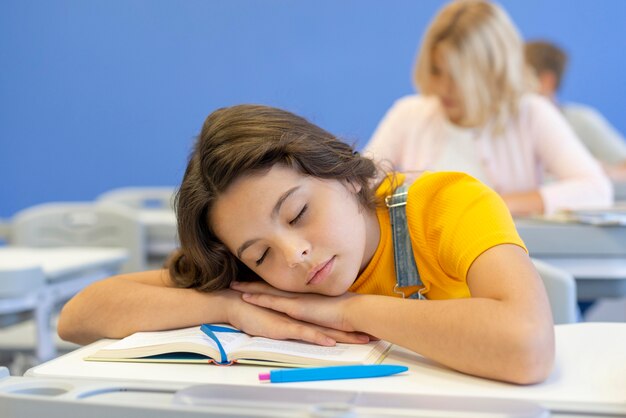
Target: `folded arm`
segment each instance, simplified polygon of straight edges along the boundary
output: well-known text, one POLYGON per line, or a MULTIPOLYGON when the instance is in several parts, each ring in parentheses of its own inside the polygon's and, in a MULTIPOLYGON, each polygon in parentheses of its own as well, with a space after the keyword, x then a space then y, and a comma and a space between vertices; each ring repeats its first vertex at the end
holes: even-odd
POLYGON ((229 289, 208 293, 190 289, 177 288, 171 280, 167 270, 151 271, 115 276, 90 285, 69 301, 62 310, 58 326, 58 333, 62 339, 81 344, 87 344, 102 338, 121 338, 139 331, 153 331, 188 327, 206 323, 229 323, 249 334, 278 339, 296 339, 323 345, 333 345, 337 342, 363 343, 369 341, 368 337, 360 333, 350 333, 294 319, 282 313, 248 304, 242 301, 240 293, 229 289))
POLYGON ((499 245, 488 250, 478 257, 471 266, 467 279, 473 297, 465 299, 416 301, 383 296, 349 294, 334 298, 317 295, 307 295, 284 297, 260 293, 245 295, 245 301, 284 312, 295 318, 349 331, 360 331, 402 346, 457 370, 474 375, 521 384, 534 383, 545 379, 551 370, 554 357, 554 334, 551 313, 542 282, 524 250, 514 245, 499 245))
POLYGON ((230 296, 227 292, 203 293, 190 289, 176 288, 170 279, 169 274, 166 270, 150 271, 116 276, 94 283, 80 292, 63 307, 59 322, 58 331, 61 338, 81 344, 89 343, 100 338, 121 338, 137 331, 150 331, 190 326, 207 321, 226 322, 225 310, 221 309, 227 302, 230 296))

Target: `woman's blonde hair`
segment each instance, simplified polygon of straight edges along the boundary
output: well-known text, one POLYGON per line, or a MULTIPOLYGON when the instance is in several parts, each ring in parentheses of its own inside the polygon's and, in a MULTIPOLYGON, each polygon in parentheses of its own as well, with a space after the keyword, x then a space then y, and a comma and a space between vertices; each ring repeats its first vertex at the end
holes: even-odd
POLYGON ((417 88, 424 94, 433 94, 433 55, 436 47, 445 48, 447 63, 464 109, 463 124, 474 126, 484 125, 493 119, 495 131, 500 131, 509 119, 517 114, 519 99, 523 92, 528 90, 528 81, 524 63, 522 39, 507 13, 498 5, 484 0, 457 0, 448 4, 439 12, 431 23, 424 36, 413 75, 413 80, 417 88))

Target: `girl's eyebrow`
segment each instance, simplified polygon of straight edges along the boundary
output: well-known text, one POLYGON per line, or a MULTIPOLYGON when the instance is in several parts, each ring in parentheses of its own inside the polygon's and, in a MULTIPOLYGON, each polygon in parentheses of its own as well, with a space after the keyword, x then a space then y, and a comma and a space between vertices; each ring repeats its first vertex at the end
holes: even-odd
MULTIPOLYGON (((287 198, 300 188, 300 186, 295 186, 284 193, 279 197, 271 213, 271 218, 275 218, 277 217, 284 202, 287 198)), ((238 259, 240 259, 243 252, 250 246, 259 240, 259 238, 254 238, 244 242, 236 251, 238 259)))
POLYGON ((300 188, 300 186, 296 186, 288 190, 280 196, 272 211, 271 217, 273 218, 277 217, 280 211, 280 209, 285 200, 298 189, 300 188))

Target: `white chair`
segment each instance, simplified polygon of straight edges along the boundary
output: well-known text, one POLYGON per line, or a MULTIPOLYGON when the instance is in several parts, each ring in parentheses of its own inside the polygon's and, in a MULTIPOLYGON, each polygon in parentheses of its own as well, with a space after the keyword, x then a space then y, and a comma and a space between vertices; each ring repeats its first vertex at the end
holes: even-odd
POLYGON ((532 260, 544 283, 552 311, 554 322, 556 324, 561 324, 574 323, 578 321, 578 316, 576 284, 574 277, 569 273, 542 261, 533 258, 532 260))
POLYGON ((122 273, 146 270, 146 263, 145 236, 142 223, 138 220, 137 215, 134 211, 123 206, 82 202, 65 202, 63 203, 47 203, 28 208, 17 213, 13 218, 11 244, 18 246, 41 247, 81 246, 98 247, 116 247, 126 249, 129 256, 128 261, 122 266, 122 273))
POLYGON ((136 211, 137 216, 143 225, 145 230, 146 253, 145 257, 148 269, 159 269, 163 267, 170 254, 179 247, 177 232, 176 217, 174 211, 174 200, 176 189, 172 187, 125 187, 111 190, 98 196, 96 201, 108 204, 115 204, 131 208, 136 211))
POLYGON ((125 187, 111 190, 100 195, 96 199, 97 201, 121 204, 137 209, 174 209, 174 195, 177 190, 173 187, 125 187))
POLYGON ((626 200, 626 180, 622 181, 616 181, 613 183, 614 189, 614 197, 616 201, 621 201, 626 200))
POLYGON ((56 355, 51 317, 58 307, 86 286, 94 282, 118 273, 121 266, 128 258, 126 249, 120 248, 85 247, 49 247, 45 248, 4 246, 0 248, 0 328, 4 328, 0 340, 2 350, 21 351, 35 348, 38 361, 47 361, 56 355), (31 341, 15 341, 16 335, 6 336, 7 327, 27 321, 32 318, 36 337, 36 344, 31 341))
MULTIPOLYGON (((4 316, 0 327, 21 322, 33 317, 37 332, 37 359, 45 362, 56 355, 52 334, 51 318, 58 307, 88 284, 120 272, 129 272, 145 270, 146 266, 143 228, 134 211, 123 206, 76 202, 59 202, 37 205, 18 212, 13 218, 11 234, 11 247, 5 247, 5 252, 14 250, 16 259, 20 252, 33 251, 33 268, 18 263, 11 271, 10 260, 3 260, 4 270, 3 285, 0 289, 0 315, 4 316), (36 250, 59 250, 58 258, 70 257, 61 269, 55 267, 54 263, 43 264, 43 268, 35 262, 36 250), (107 260, 104 265, 100 261, 88 262, 88 258, 100 247, 108 253, 115 252, 124 256, 114 256, 111 265, 107 260), (69 268, 71 259, 80 266, 69 268), (71 252, 78 247, 79 252, 72 257, 71 252), (87 252, 82 255, 81 248, 87 252)), ((95 261, 101 257, 95 255, 95 261)))

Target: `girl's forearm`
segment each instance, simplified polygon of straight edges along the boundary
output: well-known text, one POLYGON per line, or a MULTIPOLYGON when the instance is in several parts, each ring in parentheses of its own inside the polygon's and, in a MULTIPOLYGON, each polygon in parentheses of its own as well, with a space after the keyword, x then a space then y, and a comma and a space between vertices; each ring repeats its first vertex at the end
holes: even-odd
POLYGON ((228 290, 211 293, 202 293, 195 290, 153 285, 125 279, 120 275, 93 284, 82 291, 64 306, 59 320, 58 331, 62 339, 81 344, 86 344, 102 338, 121 338, 138 331, 144 331, 170 329, 196 325, 203 322, 227 322, 229 303, 238 298, 233 291, 228 290))
POLYGON ((502 301, 480 298, 433 301, 418 301, 371 295, 362 295, 349 301, 346 317, 350 327, 389 341, 457 370, 474 375, 521 384, 533 383, 545 379, 552 367, 554 353, 553 326, 545 324, 538 318, 533 319, 533 314, 514 311, 502 301))

